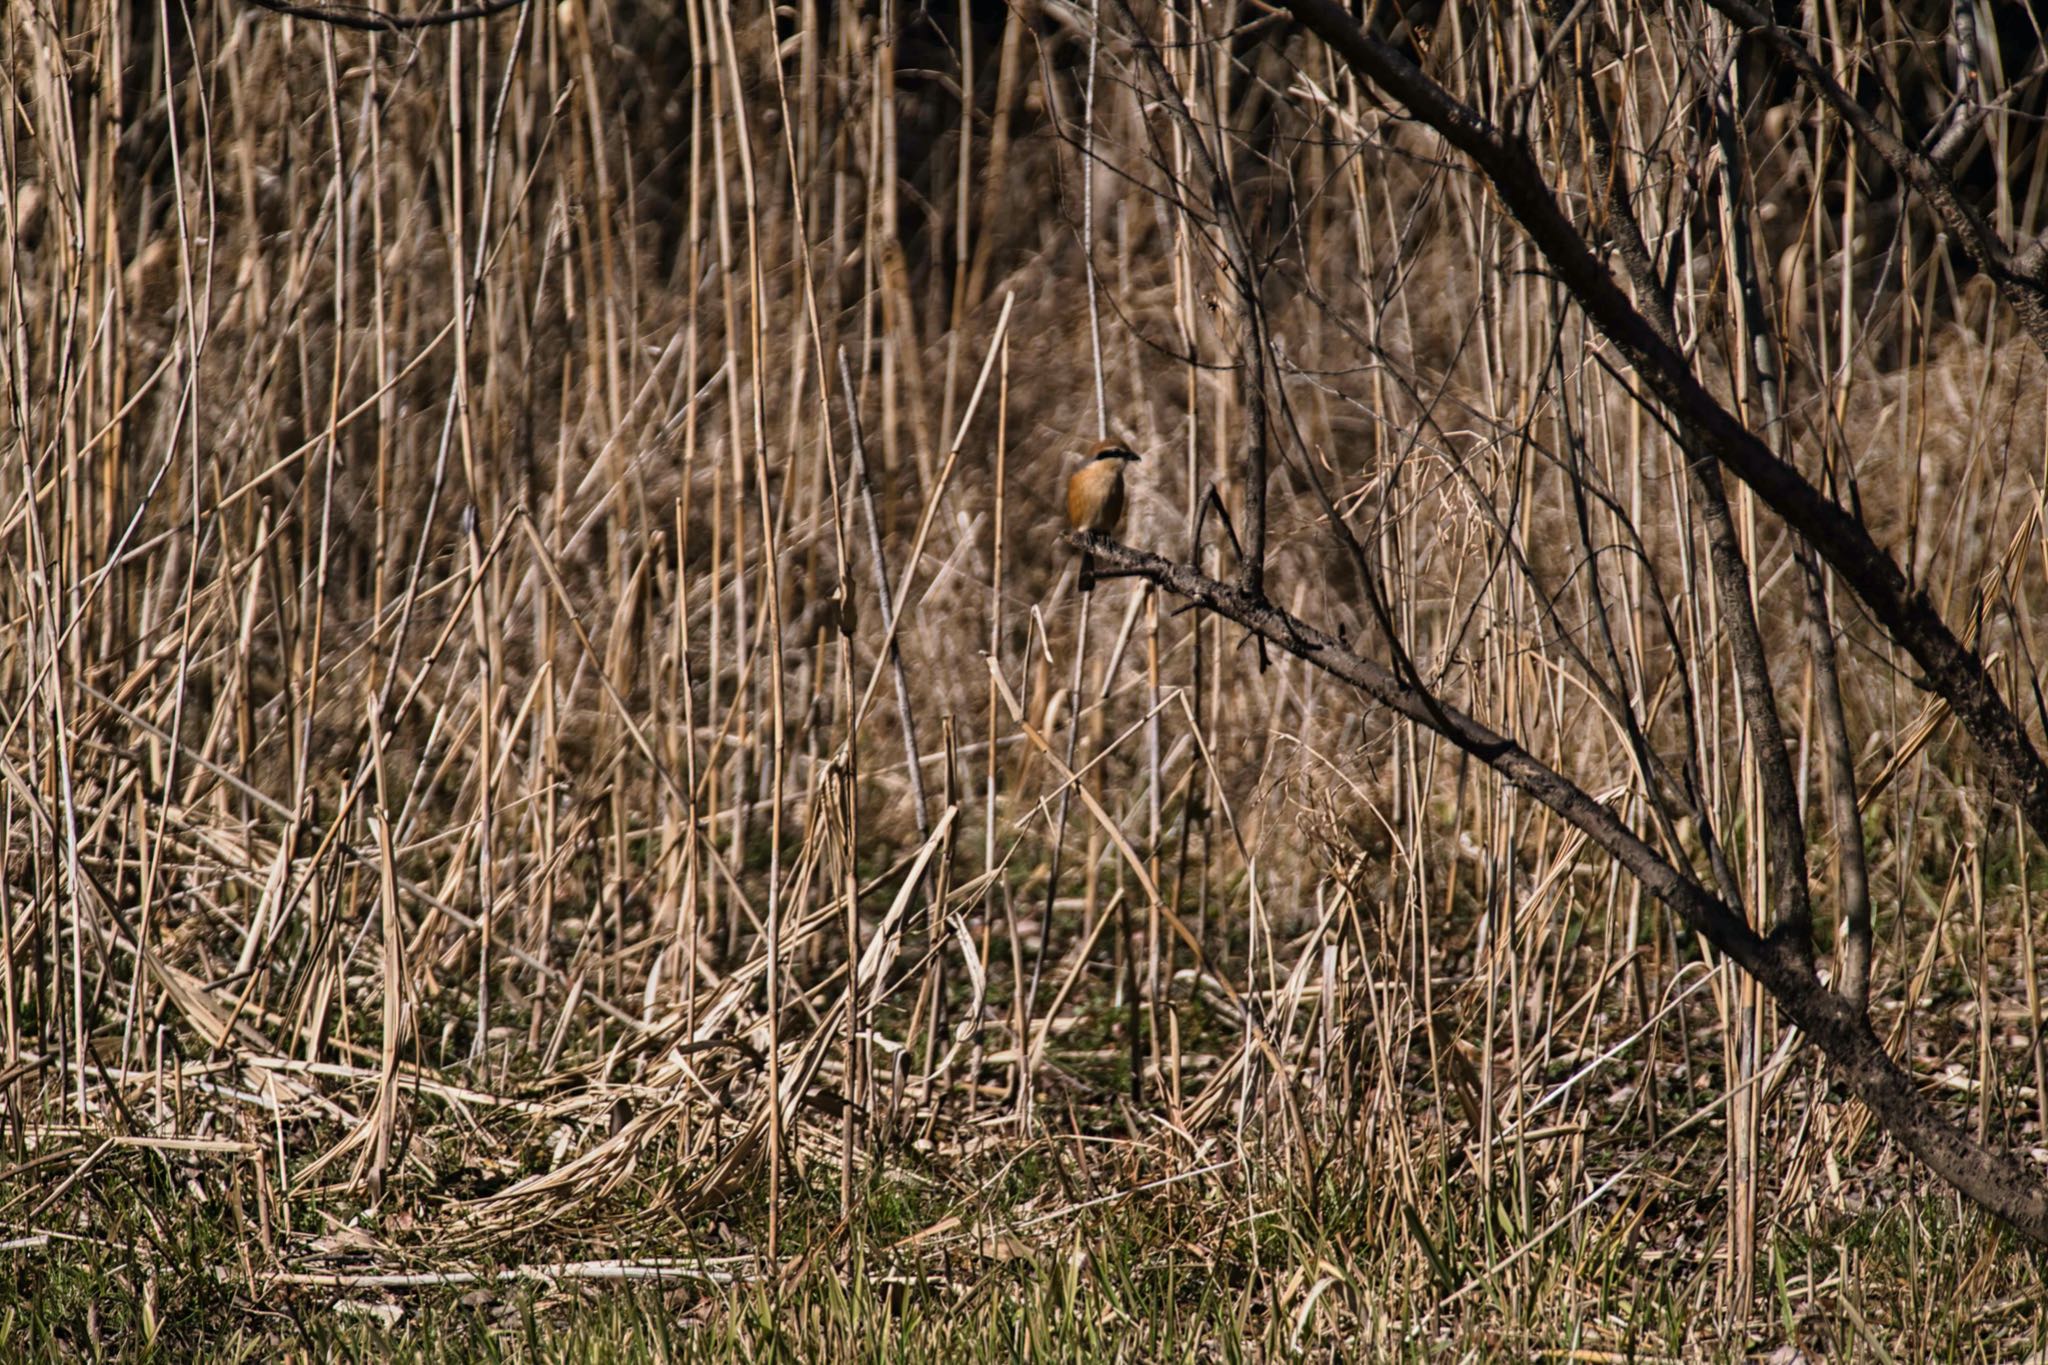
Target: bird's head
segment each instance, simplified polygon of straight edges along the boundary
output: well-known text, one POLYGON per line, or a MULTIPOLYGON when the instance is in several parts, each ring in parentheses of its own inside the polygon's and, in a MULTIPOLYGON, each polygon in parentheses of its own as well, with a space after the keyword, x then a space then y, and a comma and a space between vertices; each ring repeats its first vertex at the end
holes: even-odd
POLYGON ((1088 457, 1090 461, 1109 461, 1138 462, 1142 458, 1120 441, 1111 439, 1098 442, 1091 449, 1088 457))

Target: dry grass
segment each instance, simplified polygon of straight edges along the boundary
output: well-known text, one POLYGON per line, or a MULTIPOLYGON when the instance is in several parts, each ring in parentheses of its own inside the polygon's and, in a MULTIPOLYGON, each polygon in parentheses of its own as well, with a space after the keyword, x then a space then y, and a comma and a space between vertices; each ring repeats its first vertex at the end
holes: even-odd
MULTIPOLYGON (((2018 1359, 2043 1342, 2033 1266, 1842 1105, 1750 987, 1554 820, 1324 679, 1122 582, 1081 599, 1054 530, 1066 462, 1106 424, 1145 452, 1125 539, 1181 556, 1204 489, 1238 506, 1231 318, 1186 158, 1110 16, 1096 48, 1087 6, 679 6, 672 16, 570 0, 419 35, 352 33, 243 7, 24 0, 1 27, 0 422, 1 1237, 14 1288, 0 1312, 54 1352, 387 1350, 344 1312, 296 1337, 268 1314, 397 1302, 426 1354, 482 1313, 507 1354, 563 1352, 509 1304, 640 1355, 679 1313, 704 1359, 853 1350, 886 1319, 905 1358, 1013 1353, 1144 1359, 1571 1351, 1696 1357, 1799 1344, 1822 1357, 2018 1359), (633 1274, 663 1285, 591 1303, 579 1289, 633 1274)), ((1226 123, 1286 365, 1268 583, 1280 604, 1369 641, 1375 630, 1305 481, 1313 466, 1377 554, 1407 649, 1447 694, 1646 826, 1640 772, 1584 680, 1602 611, 1615 626, 1613 678, 1699 771, 1752 906, 1759 806, 1678 454, 1470 175, 1306 44, 1247 10, 1142 11, 1199 114, 1226 123)), ((2041 359, 1811 108, 1744 92, 1756 210, 1787 354, 1783 442, 1846 485, 1954 623, 1978 621, 2008 698, 2033 697, 2043 554, 2041 359)), ((1875 1008, 1913 1064, 2002 1146, 2048 1148, 2032 905, 2043 862, 1876 634, 1844 618, 1845 687, 1879 912, 1875 1008)), ((1695 93, 1702 18, 1605 4, 1602 89, 1698 355, 1746 408, 1695 93)), ((1782 527, 1739 506, 1822 873, 1831 867, 1797 572, 1782 527)), ((1427 42, 1439 78, 1498 113, 1547 41, 1516 12, 1443 10, 1427 42)), ((1577 118, 1545 94, 1528 129, 1575 209, 1591 202, 1577 118)), ((1849 52, 1942 47, 1889 12, 1830 35, 1849 52)), ((1998 225, 2039 230, 2043 175, 2014 171, 1998 225)), ((1996 117, 1997 166, 2038 166, 2036 124, 1996 117)))

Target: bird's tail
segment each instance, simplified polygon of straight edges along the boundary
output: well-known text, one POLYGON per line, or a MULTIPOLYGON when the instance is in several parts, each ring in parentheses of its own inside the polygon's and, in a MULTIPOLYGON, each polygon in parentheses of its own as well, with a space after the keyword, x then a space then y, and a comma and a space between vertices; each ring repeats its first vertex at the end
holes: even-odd
POLYGON ((1081 555, 1079 574, 1079 591, 1083 593, 1092 592, 1095 586, 1095 561, 1091 552, 1083 551, 1081 555))

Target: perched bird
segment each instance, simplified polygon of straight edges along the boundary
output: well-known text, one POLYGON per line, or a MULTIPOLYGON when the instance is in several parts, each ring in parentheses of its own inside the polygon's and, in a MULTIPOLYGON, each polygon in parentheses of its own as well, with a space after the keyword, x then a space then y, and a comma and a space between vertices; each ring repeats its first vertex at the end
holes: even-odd
MULTIPOLYGON (((1114 532, 1121 520, 1125 506, 1124 470, 1126 463, 1141 459, 1119 441, 1105 440, 1093 446, 1085 463, 1070 476, 1067 486, 1067 508, 1069 524, 1076 531, 1106 534, 1114 532)), ((1079 587, 1082 592, 1092 591, 1095 581, 1093 556, 1084 550, 1081 561, 1079 587)))

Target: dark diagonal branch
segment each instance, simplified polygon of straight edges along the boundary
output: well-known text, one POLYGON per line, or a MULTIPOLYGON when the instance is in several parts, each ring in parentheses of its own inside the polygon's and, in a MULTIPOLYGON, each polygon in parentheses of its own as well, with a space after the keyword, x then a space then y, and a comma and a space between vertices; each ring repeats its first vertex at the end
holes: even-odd
POLYGON ((1114 567, 1227 619, 1364 693, 1368 698, 1453 744, 1586 835, 1696 932, 1760 983, 1831 1062, 1848 1090, 1869 1108, 1882 1126, 1933 1171, 1984 1208, 2037 1241, 2048 1242, 2048 1197, 2016 1158, 1981 1146, 1943 1118, 1906 1072, 1889 1056, 1861 1012, 1821 984, 1795 945, 1759 935, 1728 905, 1658 853, 1605 805, 1502 733, 1408 683, 1328 634, 1234 585, 1211 578, 1199 570, 1095 535, 1073 534, 1068 540, 1114 567))
POLYGON ((1368 34, 1333 0, 1285 0, 1286 6, 1356 74, 1405 104, 1412 116, 1434 129, 1476 165, 1582 310, 1622 353, 1664 408, 1689 458, 1714 461, 1744 482, 1783 520, 1815 547, 1885 632, 1918 663, 1928 687, 1944 699, 1977 744, 1996 783, 2008 790, 2035 831, 2048 838, 2048 766, 1978 658, 1954 635, 1924 592, 1911 583, 1859 519, 1815 487, 1712 396, 1683 357, 1637 309, 1556 201, 1528 147, 1455 98, 1400 53, 1368 34))
POLYGON ((349 5, 301 5, 279 0, 245 0, 251 5, 270 12, 357 31, 390 32, 411 31, 457 24, 492 17, 524 5, 528 0, 488 0, 453 10, 417 15, 392 14, 372 7, 349 5))

